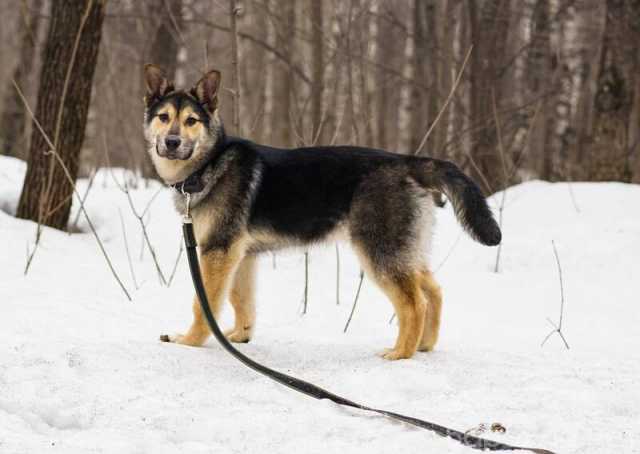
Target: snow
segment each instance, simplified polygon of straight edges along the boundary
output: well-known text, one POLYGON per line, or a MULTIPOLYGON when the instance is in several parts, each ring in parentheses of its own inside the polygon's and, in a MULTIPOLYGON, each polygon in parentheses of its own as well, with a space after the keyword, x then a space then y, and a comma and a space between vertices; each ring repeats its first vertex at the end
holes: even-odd
MULTIPOLYGON (((358 283, 359 265, 345 244, 340 246, 342 266, 339 306, 335 297, 335 251, 332 245, 311 250, 308 314, 301 315, 305 258, 300 250, 277 254, 275 270, 270 255, 261 258, 258 297, 258 325, 253 341, 238 348, 262 363, 305 379, 355 401, 466 430, 497 422, 506 427, 506 434, 487 432, 480 434, 497 441, 549 449, 559 453, 640 453, 640 325, 638 260, 640 256, 640 186, 609 183, 547 183, 534 181, 508 188, 503 216, 504 237, 499 274, 493 272, 497 249, 482 247, 461 233, 449 207, 438 211, 438 223, 431 261, 444 292, 443 324, 437 351, 390 363, 375 355, 395 340, 396 326, 389 324, 391 305, 366 277, 350 330, 342 334, 358 283), (556 333, 540 347, 560 313, 560 286, 551 240, 555 242, 562 267, 565 298, 563 332, 570 346, 568 351, 556 333)), ((28 274, 23 274, 28 249, 33 250, 36 224, 13 218, 25 169, 23 162, 0 157, 0 345, 0 453, 62 452, 66 453, 361 452, 373 453, 406 452, 469 453, 470 449, 423 430, 300 395, 245 368, 211 340, 203 349, 160 343, 159 334, 185 331, 190 322, 193 292, 184 255, 170 288, 160 285, 148 249, 140 259, 141 228, 107 170, 100 170, 86 202, 88 211, 116 269, 134 299, 129 303, 113 278, 83 218, 78 224, 83 233, 70 235, 46 228, 28 274), (134 287, 128 266, 118 211, 123 214, 139 290, 134 287)), ((161 189, 149 210, 148 229, 164 273, 169 275, 179 249, 180 221, 171 204, 169 192, 153 183, 132 193, 138 212, 161 189)), ((222 325, 231 324, 230 309, 222 316, 222 325)), ((501 193, 490 199, 497 214, 501 193)), ((83 193, 88 181, 80 180, 78 189, 83 193)))

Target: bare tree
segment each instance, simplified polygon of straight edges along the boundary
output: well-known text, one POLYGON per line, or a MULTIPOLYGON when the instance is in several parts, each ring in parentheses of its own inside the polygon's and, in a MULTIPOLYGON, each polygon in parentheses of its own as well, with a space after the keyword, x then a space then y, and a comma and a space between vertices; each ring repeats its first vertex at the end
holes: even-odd
POLYGON ((311 113, 312 120, 311 137, 314 138, 321 133, 323 112, 324 73, 324 29, 323 2, 312 0, 310 1, 311 13, 312 45, 312 76, 313 84, 312 88, 311 113))
POLYGON ((481 3, 474 0, 468 0, 468 10, 472 42, 475 47, 471 57, 470 96, 470 111, 472 123, 483 125, 474 137, 474 141, 470 156, 473 161, 472 174, 488 194, 501 189, 503 179, 501 163, 497 145, 497 135, 490 101, 493 91, 499 101, 502 95, 499 84, 500 69, 503 68, 509 21, 510 2, 506 0, 485 0, 481 3))
POLYGON ((632 173, 630 154, 632 130, 637 129, 637 125, 631 125, 631 121, 635 97, 634 91, 636 87, 640 65, 640 58, 638 54, 638 40, 640 40, 640 5, 636 2, 628 0, 606 0, 606 19, 601 52, 596 93, 594 103, 595 118, 591 151, 589 180, 607 180, 631 181, 632 173))
MULTIPOLYGON (((91 96, 92 82, 98 56, 105 5, 103 0, 61 0, 52 3, 51 16, 46 44, 43 53, 36 116, 47 134, 52 137, 55 150, 61 158, 74 180, 77 176, 80 155, 91 96)), ((66 228, 70 212, 73 190, 72 182, 68 181, 53 156, 48 152, 50 148, 40 132, 33 130, 27 171, 17 211, 17 217, 29 219, 60 229, 66 228)))
MULTIPOLYGON (((30 92, 33 82, 32 72, 35 65, 35 50, 38 38, 39 23, 38 16, 42 7, 42 0, 33 0, 28 7, 26 2, 22 3, 20 12, 21 24, 20 43, 18 59, 12 77, 25 92, 30 92)), ((0 117, 0 154, 23 156, 27 153, 19 150, 26 145, 26 138, 28 118, 23 105, 17 92, 9 81, 9 86, 6 91, 2 106, 3 111, 0 117)))
POLYGON ((175 80, 178 67, 178 54, 182 40, 182 0, 158 0, 154 1, 149 1, 147 5, 152 24, 155 28, 149 51, 149 57, 148 61, 158 65, 165 70, 170 80, 175 80))

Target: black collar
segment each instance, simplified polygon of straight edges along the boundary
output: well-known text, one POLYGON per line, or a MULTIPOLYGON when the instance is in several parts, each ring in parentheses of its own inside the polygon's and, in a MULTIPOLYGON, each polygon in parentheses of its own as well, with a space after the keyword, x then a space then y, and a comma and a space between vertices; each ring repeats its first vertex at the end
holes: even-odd
POLYGON ((205 188, 205 184, 202 180, 202 176, 206 170, 209 166, 210 162, 206 162, 203 166, 188 176, 185 180, 169 185, 175 189, 179 192, 191 194, 200 192, 205 188))

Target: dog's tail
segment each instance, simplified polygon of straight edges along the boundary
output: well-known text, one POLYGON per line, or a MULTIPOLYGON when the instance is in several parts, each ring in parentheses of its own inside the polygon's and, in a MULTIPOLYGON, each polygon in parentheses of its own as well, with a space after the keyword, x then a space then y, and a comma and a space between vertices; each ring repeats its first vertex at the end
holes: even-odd
POLYGON ((426 189, 436 190, 446 194, 452 205, 457 218, 460 223, 470 235, 474 239, 485 245, 492 246, 498 245, 501 241, 501 230, 494 218, 484 196, 478 186, 454 164, 447 161, 428 158, 417 158, 417 163, 411 166, 412 176, 418 183, 426 189))

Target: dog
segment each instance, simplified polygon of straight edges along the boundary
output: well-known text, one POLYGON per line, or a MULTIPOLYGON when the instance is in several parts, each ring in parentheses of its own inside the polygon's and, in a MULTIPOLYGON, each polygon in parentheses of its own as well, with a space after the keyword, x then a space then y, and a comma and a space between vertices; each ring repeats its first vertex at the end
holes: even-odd
MULTIPOLYGON (((389 360, 409 358, 417 351, 432 351, 438 339, 442 302, 441 291, 426 260, 434 223, 434 193, 444 193, 450 201, 461 225, 476 241, 491 246, 501 243, 501 232, 478 186, 451 162, 424 157, 408 156, 369 148, 350 146, 321 146, 292 149, 279 149, 226 135, 219 113, 220 71, 210 70, 189 90, 177 90, 160 67, 147 64, 143 72, 146 85, 144 131, 150 157, 161 180, 174 188, 176 209, 182 213, 186 210, 184 192, 191 194, 191 213, 200 253, 203 280, 213 314, 219 314, 227 293, 235 314, 235 326, 224 334, 233 342, 249 342, 256 323, 255 300, 256 257, 262 252, 336 239, 339 234, 349 240, 365 272, 382 290, 393 304, 400 328, 394 347, 383 351, 382 356, 389 360)), ((162 341, 200 347, 211 334, 196 297, 193 306, 193 323, 185 335, 161 335, 162 341)))

